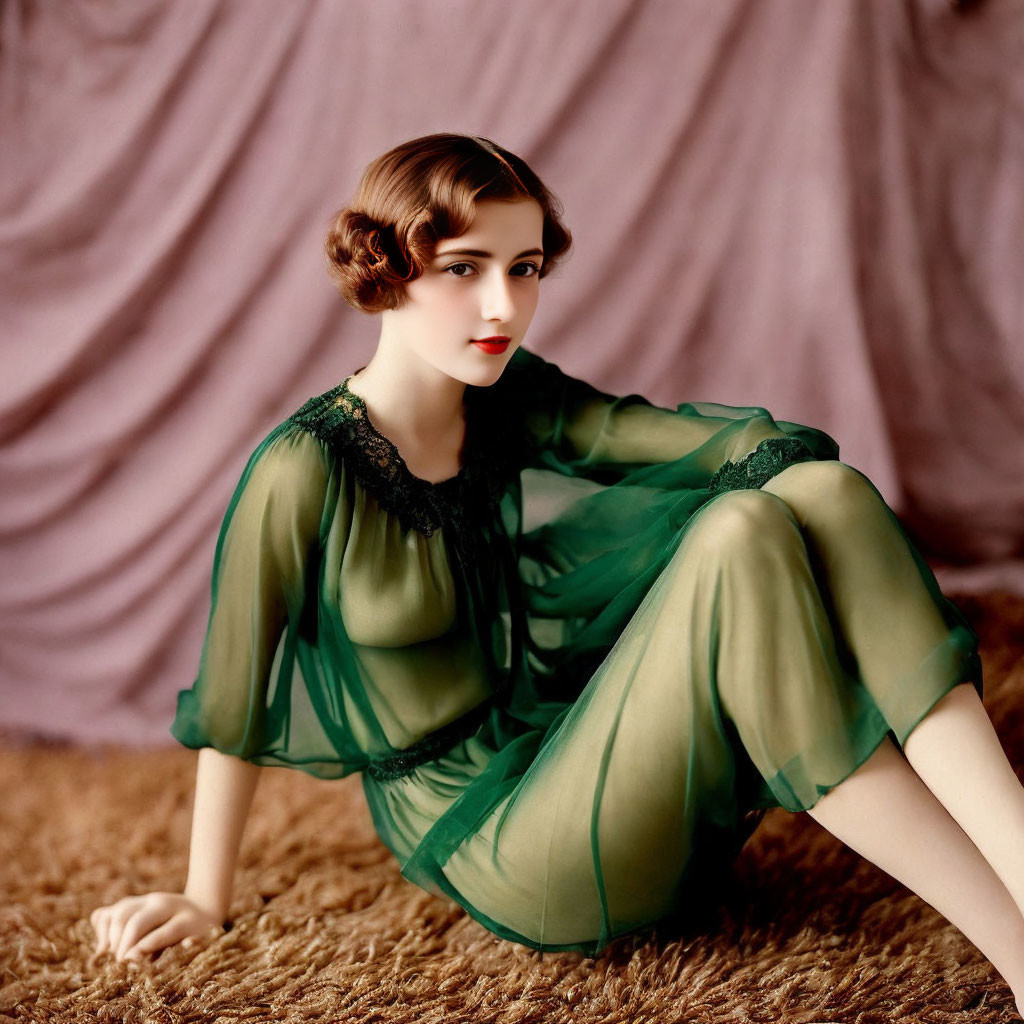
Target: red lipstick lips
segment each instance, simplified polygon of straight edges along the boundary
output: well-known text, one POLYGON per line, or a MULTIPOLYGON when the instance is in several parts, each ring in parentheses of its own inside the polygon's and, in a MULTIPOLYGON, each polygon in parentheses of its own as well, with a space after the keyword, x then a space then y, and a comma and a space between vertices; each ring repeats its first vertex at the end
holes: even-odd
POLYGON ((502 354, 507 348, 511 339, 507 336, 492 336, 484 339, 472 339, 471 342, 477 348, 489 354, 502 354))

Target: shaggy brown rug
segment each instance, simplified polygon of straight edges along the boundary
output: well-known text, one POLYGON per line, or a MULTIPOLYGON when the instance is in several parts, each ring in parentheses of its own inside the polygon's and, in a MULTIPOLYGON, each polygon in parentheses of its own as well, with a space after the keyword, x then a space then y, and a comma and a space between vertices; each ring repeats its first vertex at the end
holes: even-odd
MULTIPOLYGON (((740 855, 737 884, 711 919, 620 940, 594 960, 571 953, 540 953, 493 936, 450 902, 428 895, 401 878, 396 863, 374 834, 357 777, 329 783, 281 768, 263 771, 242 851, 229 932, 189 951, 176 946, 135 966, 93 954, 89 911, 127 894, 180 889, 185 878, 195 753, 183 749, 143 752, 16 743, 9 737, 0 756, 0 870, 6 896, 0 907, 0 1014, 6 1019, 41 1021, 180 1022, 292 1021, 401 1022, 724 1022, 975 1022, 1018 1021, 1009 990, 975 947, 919 898, 843 846, 806 815, 771 810, 740 855)), ((954 598, 982 635, 987 707, 1014 766, 1024 770, 1024 599, 1006 594, 954 598)))

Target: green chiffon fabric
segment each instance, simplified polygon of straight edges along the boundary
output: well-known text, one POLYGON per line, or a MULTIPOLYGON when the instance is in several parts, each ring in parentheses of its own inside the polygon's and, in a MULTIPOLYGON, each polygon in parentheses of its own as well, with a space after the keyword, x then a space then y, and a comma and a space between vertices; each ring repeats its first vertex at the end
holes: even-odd
POLYGON ((496 935, 539 949, 596 953, 619 935, 695 912, 728 882, 728 869, 765 808, 807 809, 863 762, 888 735, 900 745, 936 701, 960 682, 983 688, 976 638, 869 479, 838 459, 838 444, 821 430, 773 418, 766 409, 695 402, 662 409, 638 395, 610 396, 520 347, 495 385, 465 389, 467 432, 459 475, 436 484, 415 477, 345 382, 310 400, 263 438, 247 462, 223 521, 214 557, 211 612, 196 681, 180 694, 171 733, 188 748, 209 746, 260 765, 293 767, 325 779, 359 772, 375 827, 409 881, 455 900, 496 935), (448 749, 396 773, 393 762, 475 707, 484 718, 448 749))

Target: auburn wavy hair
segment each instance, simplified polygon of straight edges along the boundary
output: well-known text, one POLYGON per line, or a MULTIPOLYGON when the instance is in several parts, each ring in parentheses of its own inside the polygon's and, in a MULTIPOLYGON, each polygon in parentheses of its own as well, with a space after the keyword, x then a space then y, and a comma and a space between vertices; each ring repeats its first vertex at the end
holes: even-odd
POLYGON ((404 285, 420 276, 433 258, 439 242, 462 235, 471 225, 477 200, 494 199, 511 201, 532 198, 540 204, 544 214, 542 241, 544 255, 539 277, 548 275, 571 246, 571 234, 561 220, 561 204, 523 160, 486 138, 452 133, 437 133, 409 140, 384 153, 367 166, 353 200, 334 216, 324 243, 329 271, 344 299, 356 309, 370 314, 400 307, 404 296, 404 285))

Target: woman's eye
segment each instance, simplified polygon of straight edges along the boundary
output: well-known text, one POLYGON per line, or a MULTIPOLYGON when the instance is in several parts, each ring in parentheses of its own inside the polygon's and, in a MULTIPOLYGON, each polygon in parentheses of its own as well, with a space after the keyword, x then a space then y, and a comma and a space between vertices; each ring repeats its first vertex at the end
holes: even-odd
POLYGON ((513 269, 526 268, 527 272, 515 274, 516 276, 527 277, 536 276, 540 271, 539 266, 535 263, 527 261, 516 265, 513 269))
POLYGON ((465 263, 457 263, 445 268, 445 273, 451 272, 453 276, 460 277, 469 276, 466 274, 457 272, 460 268, 470 270, 470 271, 474 269, 471 264, 465 263))

